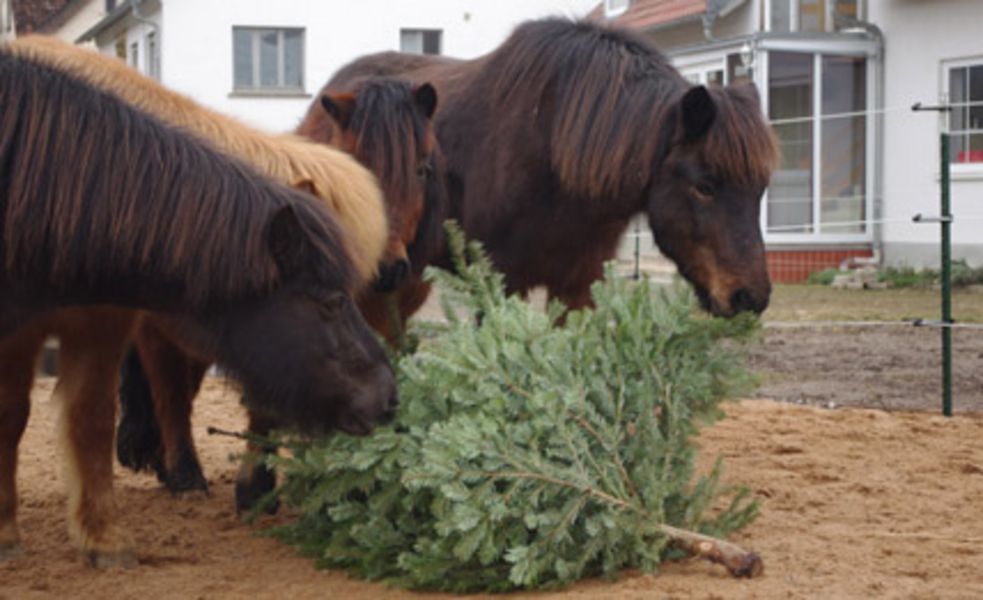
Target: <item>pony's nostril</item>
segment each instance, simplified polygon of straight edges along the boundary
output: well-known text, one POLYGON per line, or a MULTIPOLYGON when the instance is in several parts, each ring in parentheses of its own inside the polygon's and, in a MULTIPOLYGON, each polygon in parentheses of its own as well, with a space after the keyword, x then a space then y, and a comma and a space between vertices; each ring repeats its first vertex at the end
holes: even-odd
POLYGON ((395 264, 394 267, 393 277, 395 285, 397 285, 403 281, 409 274, 411 270, 411 264, 409 259, 402 259, 395 264))
POLYGON ((767 299, 762 301, 757 299, 751 291, 746 288, 741 288, 733 293, 730 299, 731 311, 735 313, 750 311, 757 313, 763 312, 767 305, 767 299))
POLYGON ((379 274, 374 284, 375 291, 383 293, 393 292, 398 286, 409 274, 411 269, 411 265, 408 259, 400 259, 395 262, 382 265, 379 270, 379 274))

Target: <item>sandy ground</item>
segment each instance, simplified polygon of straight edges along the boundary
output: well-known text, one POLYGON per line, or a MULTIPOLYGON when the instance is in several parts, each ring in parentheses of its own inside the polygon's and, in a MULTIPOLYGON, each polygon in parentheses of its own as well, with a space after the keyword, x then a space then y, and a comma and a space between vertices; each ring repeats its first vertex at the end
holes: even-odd
MULTIPOLYGON (((729 418, 705 432, 700 439, 704 467, 718 454, 724 455, 729 479, 749 484, 762 503, 762 517, 733 540, 763 555, 766 574, 755 580, 733 580, 719 567, 695 560, 667 565, 656 577, 628 573, 615 582, 589 581, 559 593, 531 595, 537 598, 827 598, 909 597, 983 598, 983 418, 962 415, 949 420, 930 414, 848 408, 833 410, 762 400, 747 400, 729 407, 729 418)), ((233 429, 245 424, 234 393, 220 381, 210 380, 196 405, 195 432, 213 494, 207 498, 174 498, 160 489, 152 477, 116 470, 120 520, 131 530, 138 545, 140 565, 134 569, 99 572, 84 566, 68 544, 64 516, 65 498, 53 435, 57 407, 49 397, 53 382, 45 378, 36 386, 30 424, 21 448, 21 527, 27 555, 0 564, 0 598, 373 598, 430 598, 350 579, 340 572, 320 572, 289 548, 254 534, 261 527, 239 524, 232 511, 232 483, 235 467, 227 457, 239 449, 237 441, 204 434, 208 424, 233 429)))

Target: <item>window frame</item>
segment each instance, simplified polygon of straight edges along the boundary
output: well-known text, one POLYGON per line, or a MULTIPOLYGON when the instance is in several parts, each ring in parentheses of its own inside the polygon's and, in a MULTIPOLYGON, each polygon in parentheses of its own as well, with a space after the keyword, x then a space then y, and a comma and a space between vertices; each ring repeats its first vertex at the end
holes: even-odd
POLYGON ((149 77, 159 81, 160 79, 160 50, 158 44, 158 37, 155 31, 149 31, 144 38, 144 47, 146 75, 149 77))
POLYGON ((4 34, 12 32, 14 28, 13 25, 13 17, 12 0, 0 0, 0 33, 4 34))
POLYGON ((443 45, 444 30, 439 28, 430 28, 410 27, 412 28, 400 27, 399 32, 400 44, 399 51, 405 53, 411 53, 402 47, 402 39, 405 34, 419 34, 424 37, 421 40, 421 55, 432 56, 439 56, 443 54, 443 45), (425 37, 428 33, 437 35, 437 44, 438 48, 436 53, 427 53, 425 50, 426 42, 425 37))
MULTIPOLYGON (((983 54, 975 56, 941 60, 940 65, 940 74, 939 95, 941 104, 948 105, 952 100, 949 95, 951 79, 951 72, 955 69, 959 69, 971 67, 983 67, 983 54)), ((955 162, 954 157, 950 156, 950 173, 957 178, 961 175, 983 176, 983 162, 955 162)), ((946 113, 940 123, 941 132, 952 133, 951 124, 952 115, 951 111, 946 113)), ((977 132, 983 134, 983 129, 966 129, 957 131, 964 133, 977 132)))
POLYGON ((838 243, 869 243, 873 241, 874 225, 874 198, 876 194, 876 158, 878 139, 876 135, 877 119, 871 115, 876 103, 876 79, 879 66, 873 56, 874 49, 862 44, 858 46, 826 44, 803 44, 797 41, 784 42, 763 40, 756 57, 754 78, 761 93, 762 109, 765 116, 770 114, 770 91, 769 84, 770 52, 794 52, 811 54, 813 62, 812 111, 813 135, 812 141, 813 169, 811 186, 812 208, 811 232, 768 232, 769 189, 763 194, 760 226, 766 243, 797 245, 838 243), (823 171, 822 142, 822 56, 845 56, 862 57, 866 59, 866 112, 865 133, 864 220, 866 224, 862 233, 822 233, 822 177, 823 171))
MULTIPOLYGON (((765 0, 763 31, 778 33, 800 33, 799 23, 801 0, 765 0), (787 30, 777 31, 772 29, 772 14, 774 2, 782 2, 789 5, 789 21, 787 30)), ((835 0, 822 0, 824 4, 824 21, 825 25, 822 31, 804 33, 811 34, 835 32, 834 17, 835 0)), ((857 0, 858 4, 857 11, 859 20, 863 21, 866 17, 866 0, 857 0)))
POLYGON ((298 26, 277 26, 233 25, 231 29, 231 51, 232 89, 230 96, 308 96, 306 89, 307 78, 306 70, 307 56, 306 41, 306 27, 298 26), (267 32, 277 32, 277 86, 262 86, 260 71, 260 36, 267 32), (236 78, 236 34, 238 30, 248 31, 252 35, 250 44, 252 72, 252 85, 248 87, 238 85, 236 78), (286 49, 285 36, 286 32, 298 32, 300 36, 300 64, 298 68, 300 75, 300 86, 288 86, 284 84, 286 72, 286 49))

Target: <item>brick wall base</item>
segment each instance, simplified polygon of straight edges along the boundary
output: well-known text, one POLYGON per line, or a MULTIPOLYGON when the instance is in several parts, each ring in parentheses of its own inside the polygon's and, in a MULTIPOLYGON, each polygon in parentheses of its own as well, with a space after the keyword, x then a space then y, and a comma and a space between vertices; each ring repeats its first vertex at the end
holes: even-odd
POLYGON ((772 281, 776 283, 801 283, 806 281, 810 273, 831 268, 837 268, 845 260, 849 258, 866 258, 872 256, 871 249, 826 249, 822 250, 767 250, 767 257, 768 269, 772 281))

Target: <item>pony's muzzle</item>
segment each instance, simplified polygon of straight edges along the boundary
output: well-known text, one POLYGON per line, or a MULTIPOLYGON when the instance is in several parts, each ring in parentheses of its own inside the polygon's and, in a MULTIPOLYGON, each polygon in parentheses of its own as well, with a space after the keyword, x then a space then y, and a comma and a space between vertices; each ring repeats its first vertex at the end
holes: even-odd
POLYGON ((394 376, 391 369, 387 365, 383 368, 376 369, 372 376, 373 381, 366 391, 355 398, 353 403, 340 417, 338 421, 338 428, 352 435, 367 435, 377 426, 389 423, 395 415, 398 407, 398 395, 394 376))
POLYGON ((748 288, 740 288, 731 295, 730 300, 730 313, 735 314, 743 312, 752 312, 756 314, 760 314, 764 312, 769 303, 770 293, 764 294, 756 294, 748 288))
POLYGON ((373 287, 376 292, 385 293, 395 291, 411 272, 411 264, 408 258, 401 258, 392 262, 384 264, 379 268, 379 274, 374 283, 373 287))

